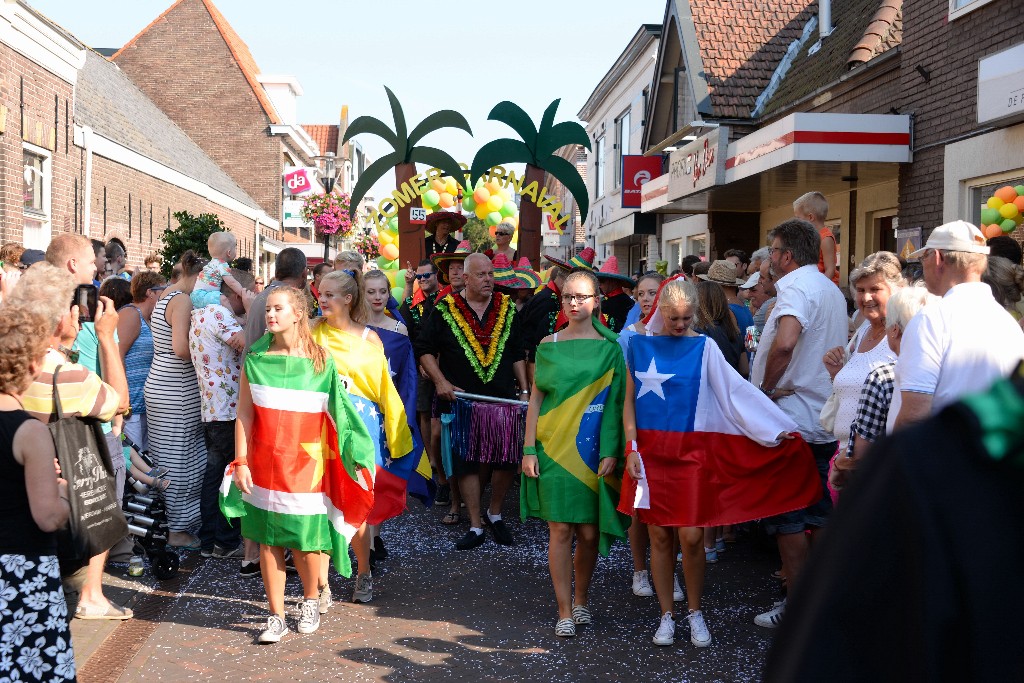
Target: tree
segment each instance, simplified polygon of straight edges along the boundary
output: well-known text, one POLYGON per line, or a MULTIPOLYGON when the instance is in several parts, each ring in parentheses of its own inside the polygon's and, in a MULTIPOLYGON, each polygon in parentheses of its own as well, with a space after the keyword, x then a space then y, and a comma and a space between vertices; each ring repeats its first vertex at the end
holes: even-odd
MULTIPOLYGON (((472 131, 464 116, 452 110, 441 110, 427 116, 409 134, 403 109, 393 92, 385 86, 390 103, 395 126, 394 131, 378 119, 367 116, 360 116, 349 125, 343 139, 343 143, 360 134, 367 133, 375 135, 386 141, 394 151, 375 161, 363 171, 352 193, 350 215, 354 213, 366 193, 390 168, 394 168, 396 187, 401 189, 416 173, 416 162, 435 167, 459 181, 464 178, 464 171, 448 153, 436 148, 416 144, 428 134, 447 127, 458 128, 472 135, 472 131)), ((398 209, 400 263, 418 263, 425 257, 421 226, 410 224, 410 202, 398 209)))
MULTIPOLYGON (((480 148, 473 160, 470 175, 473 185, 486 169, 515 162, 526 164, 524 187, 536 183, 539 188, 544 184, 545 173, 549 173, 570 191, 579 207, 582 221, 586 220, 589 207, 589 199, 586 186, 575 165, 553 153, 568 144, 579 144, 591 150, 590 141, 585 129, 578 123, 569 121, 553 124, 560 99, 555 99, 545 111, 538 129, 527 114, 519 105, 509 101, 500 102, 489 112, 488 119, 505 123, 519 135, 520 139, 502 138, 487 143, 480 148)), ((519 241, 520 252, 530 259, 535 269, 539 269, 541 217, 542 212, 536 201, 527 201, 525 197, 520 206, 519 241)))
POLYGON ((206 258, 210 257, 207 247, 209 237, 214 233, 226 230, 224 224, 216 214, 201 214, 195 217, 187 211, 180 211, 173 214, 179 225, 174 229, 165 229, 161 237, 164 246, 160 253, 162 259, 161 272, 165 277, 170 278, 173 265, 178 262, 183 253, 189 249, 206 258))
POLYGON ((468 218, 467 222, 462 229, 464 238, 470 241, 471 249, 475 252, 481 252, 494 246, 494 243, 490 236, 489 228, 484 221, 475 216, 468 218))

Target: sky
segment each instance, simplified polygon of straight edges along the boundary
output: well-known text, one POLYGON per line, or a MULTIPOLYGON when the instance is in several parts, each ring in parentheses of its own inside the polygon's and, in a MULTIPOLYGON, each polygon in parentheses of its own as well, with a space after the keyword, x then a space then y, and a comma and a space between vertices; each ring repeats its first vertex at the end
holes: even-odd
MULTIPOLYGON (((515 101, 537 122, 551 101, 561 98, 556 121, 573 120, 642 23, 662 24, 667 0, 519 0, 513 3, 480 1, 462 4, 399 0, 326 0, 303 3, 263 0, 213 0, 218 9, 247 44, 262 74, 296 76, 304 92, 298 101, 299 123, 337 124, 342 105, 349 105, 349 122, 361 115, 373 116, 394 127, 384 85, 392 89, 403 106, 409 129, 432 112, 449 108, 463 113, 473 130, 473 137, 456 129, 429 134, 421 144, 443 148, 467 166, 480 145, 497 137, 516 136, 505 124, 485 120, 492 106, 503 100, 515 101)), ((30 4, 93 48, 121 47, 172 4, 174 0, 28 0, 30 4)), ((377 137, 362 135, 357 138, 372 159, 390 152, 390 147, 377 137)), ((372 189, 375 197, 387 196, 395 186, 392 172, 372 189)))

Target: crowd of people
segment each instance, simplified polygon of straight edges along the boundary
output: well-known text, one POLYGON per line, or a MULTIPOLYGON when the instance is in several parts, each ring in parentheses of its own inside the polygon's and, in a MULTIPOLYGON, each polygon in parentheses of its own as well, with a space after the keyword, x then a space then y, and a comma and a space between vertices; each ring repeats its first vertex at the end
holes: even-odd
MULTIPOLYGON (((706 565, 716 563, 743 524, 755 522, 776 539, 781 566, 775 574, 790 590, 809 581, 804 568, 833 510, 864 475, 861 467, 881 436, 921 421, 1012 372, 1024 357, 1021 251, 1011 238, 987 241, 975 226, 960 220, 936 227, 909 263, 889 252, 872 253, 848 274, 849 296, 840 287, 836 239, 825 225, 827 201, 814 191, 794 202, 794 216, 768 232, 767 245, 750 255, 732 248, 719 260, 684 259, 678 272, 622 274, 613 255, 596 268, 592 248, 563 259, 548 255, 545 279, 509 244, 514 226, 499 224, 497 247, 480 254, 453 236, 466 220, 457 213, 435 212, 428 219, 430 257, 406 269, 401 300, 394 299, 388 278, 353 251, 310 269, 301 250, 286 247, 277 257, 273 281, 262 288, 227 231, 210 236, 207 260, 188 250, 165 281, 156 256, 129 274, 124 246, 61 233, 43 253, 5 244, 0 294, 0 499, 7 522, 0 534, 0 668, 60 681, 76 675, 67 619, 132 619, 131 609, 111 603, 103 594, 103 567, 121 546, 74 564, 58 560, 57 534, 69 517, 68 473, 54 468, 55 447, 46 426, 63 414, 100 422, 119 499, 128 480, 146 487, 165 501, 169 546, 211 557, 237 559, 241 576, 263 577, 270 614, 258 642, 276 643, 290 632, 284 606, 286 570, 297 570, 303 585, 296 631, 312 634, 332 605, 329 568, 354 578, 353 603, 374 600, 373 567, 387 553, 379 528, 404 511, 408 494, 443 508, 442 524, 467 527, 453 548, 469 552, 488 541, 514 546, 516 526, 503 516, 518 485, 520 516, 546 520, 557 637, 570 637, 593 621, 589 591, 597 560, 618 540, 630 545, 634 571, 622 588, 659 602, 654 644, 674 644, 676 602, 685 600, 690 642, 700 648, 712 644, 710 621, 701 604, 706 565), (96 311, 69 304, 83 286, 97 289, 96 311)), ((785 599, 752 618, 765 629, 789 625, 785 599)))

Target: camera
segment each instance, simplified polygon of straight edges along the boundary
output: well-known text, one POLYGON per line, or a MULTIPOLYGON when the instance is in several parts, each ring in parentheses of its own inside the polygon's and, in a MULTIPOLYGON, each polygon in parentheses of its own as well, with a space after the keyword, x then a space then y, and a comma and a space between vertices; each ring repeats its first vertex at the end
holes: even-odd
POLYGON ((97 316, 98 302, 98 290, 93 284, 85 284, 76 286, 71 306, 78 306, 79 310, 79 323, 94 322, 97 316))

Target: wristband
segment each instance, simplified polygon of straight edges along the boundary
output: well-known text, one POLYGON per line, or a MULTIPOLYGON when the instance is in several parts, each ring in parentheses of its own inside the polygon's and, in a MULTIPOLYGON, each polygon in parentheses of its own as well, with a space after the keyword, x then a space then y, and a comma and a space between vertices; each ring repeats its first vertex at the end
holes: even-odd
POLYGON ((536 446, 523 446, 523 455, 537 456, 536 446))

